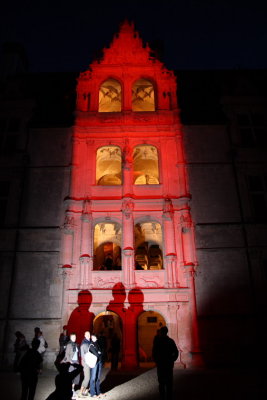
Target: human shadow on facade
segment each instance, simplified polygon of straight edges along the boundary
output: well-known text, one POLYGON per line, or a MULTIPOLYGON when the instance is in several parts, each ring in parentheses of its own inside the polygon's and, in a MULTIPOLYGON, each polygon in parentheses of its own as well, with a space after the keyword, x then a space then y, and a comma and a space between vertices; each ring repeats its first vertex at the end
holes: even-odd
POLYGON ((89 330, 91 333, 93 329, 93 323, 95 316, 95 314, 89 311, 92 301, 92 295, 90 291, 86 290, 83 290, 78 293, 78 297, 77 301, 78 305, 72 312, 69 318, 68 325, 68 330, 69 334, 72 332, 76 332, 77 342, 81 343, 84 337, 84 332, 89 330))
POLYGON ((144 371, 137 368, 139 363, 138 356, 137 323, 139 315, 144 311, 143 307, 144 295, 140 288, 136 287, 132 288, 127 294, 124 285, 120 282, 115 284, 112 290, 113 299, 109 303, 107 307, 107 311, 115 313, 119 318, 119 326, 120 332, 110 332, 111 336, 111 352, 110 357, 111 367, 101 386, 104 393, 110 390, 114 387, 128 381, 133 378, 133 369, 136 377, 144 371), (112 345, 112 340, 118 338, 120 335, 120 350, 118 351, 118 347, 112 345), (117 354, 112 354, 112 351, 118 352, 117 354))

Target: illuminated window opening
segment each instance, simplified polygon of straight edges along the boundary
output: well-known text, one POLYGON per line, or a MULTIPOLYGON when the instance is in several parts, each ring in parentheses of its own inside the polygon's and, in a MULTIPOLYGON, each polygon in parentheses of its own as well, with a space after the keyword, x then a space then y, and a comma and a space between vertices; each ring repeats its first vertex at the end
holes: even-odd
POLYGON ((134 185, 144 185, 159 184, 159 178, 158 157, 158 153, 156 147, 147 145, 144 145, 135 147, 133 157, 134 161, 133 165, 134 173, 134 185))
POLYGON ((156 222, 148 222, 144 223, 135 225, 135 270, 158 270, 163 269, 162 242, 162 232, 161 225, 156 222))
POLYGON ((133 84, 132 91, 132 110, 135 111, 155 111, 155 102, 154 89, 153 85, 149 80, 143 79, 139 79, 133 84))
POLYGON ((115 270, 121 270, 121 243, 122 235, 121 226, 117 223, 107 223, 103 222, 103 223, 96 224, 94 231, 94 262, 93 269, 96 270, 106 271, 115 270))
POLYGON ((114 146, 105 146, 97 149, 96 162, 96 181, 97 185, 109 186, 112 185, 122 185, 121 158, 121 148, 114 146))
POLYGON ((117 80, 111 79, 109 79, 102 83, 102 84, 99 90, 99 107, 98 111, 101 112, 121 112, 121 85, 117 80))

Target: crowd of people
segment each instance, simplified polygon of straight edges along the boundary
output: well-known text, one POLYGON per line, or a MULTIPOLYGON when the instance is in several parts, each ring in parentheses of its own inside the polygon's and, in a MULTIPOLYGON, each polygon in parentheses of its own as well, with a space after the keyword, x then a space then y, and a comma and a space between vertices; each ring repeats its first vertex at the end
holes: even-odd
MULTIPOLYGON (((56 358, 55 363, 58 373, 55 379, 55 389, 46 400, 67 400, 92 397, 99 397, 102 395, 100 385, 101 371, 106 360, 107 348, 106 337, 102 333, 98 337, 93 333, 85 330, 84 337, 80 345, 76 341, 76 334, 72 333, 68 337, 67 328, 65 325, 59 339, 59 352, 56 358)), ((14 346, 15 355, 14 366, 15 372, 19 372, 21 377, 22 391, 21 400, 34 400, 35 393, 39 374, 42 370, 43 358, 45 352, 48 345, 39 327, 34 329, 34 336, 31 343, 31 349, 27 343, 25 337, 21 332, 17 331, 14 346)), ((168 331, 167 327, 163 325, 158 331, 154 339, 152 352, 155 363, 156 361, 160 396, 161 400, 171 399, 172 393, 173 365, 179 354, 175 341, 167 336, 168 331)), ((115 340, 113 344, 115 354, 119 355, 119 338, 115 335, 115 340)), ((111 368, 116 369, 118 365, 118 357, 116 356, 111 363, 111 368)))
MULTIPOLYGON (((98 337, 88 331, 84 332, 84 337, 80 345, 76 341, 76 333, 68 334, 66 325, 63 330, 59 337, 59 351, 55 361, 55 365, 58 371, 55 381, 55 388, 54 392, 50 394, 47 400, 67 400, 90 397, 97 397, 101 396, 100 383, 102 368, 106 359, 106 338, 101 333, 98 337), (90 355, 94 358, 92 362, 90 355)), ((38 376, 42 371, 43 357, 48 345, 39 327, 34 329, 34 336, 31 343, 31 348, 27 343, 25 337, 20 331, 15 332, 16 339, 14 346, 15 357, 14 364, 14 371, 20 374, 21 378, 22 390, 21 400, 33 400, 35 393, 38 380, 38 376)))

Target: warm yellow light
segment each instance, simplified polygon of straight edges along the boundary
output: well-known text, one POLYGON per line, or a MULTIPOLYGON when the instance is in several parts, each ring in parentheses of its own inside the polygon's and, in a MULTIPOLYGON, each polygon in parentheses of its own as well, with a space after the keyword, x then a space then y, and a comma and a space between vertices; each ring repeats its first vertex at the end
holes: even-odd
POLYGON ((155 111, 155 107, 154 90, 153 84, 149 81, 145 79, 139 79, 139 80, 135 82, 132 88, 132 110, 135 111, 155 111))

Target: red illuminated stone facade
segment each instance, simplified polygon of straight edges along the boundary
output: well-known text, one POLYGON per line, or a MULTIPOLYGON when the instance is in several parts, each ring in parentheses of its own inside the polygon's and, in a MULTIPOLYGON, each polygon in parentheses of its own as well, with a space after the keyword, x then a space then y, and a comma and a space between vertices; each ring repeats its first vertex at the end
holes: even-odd
POLYGON ((85 328, 99 331, 106 327, 104 319, 110 318, 111 332, 117 319, 122 347, 121 361, 124 366, 136 366, 141 356, 150 359, 150 350, 145 338, 147 329, 151 348, 153 337, 161 324, 156 322, 152 330, 150 324, 161 318, 180 349, 180 362, 187 366, 193 364, 199 351, 194 278, 196 262, 194 228, 190 212, 190 195, 183 146, 183 135, 176 95, 176 79, 172 71, 167 70, 161 62, 151 56, 150 47, 144 46, 132 24, 125 22, 109 47, 104 49, 102 59, 91 64, 88 70, 80 74, 77 84, 77 100, 75 124, 73 128, 73 149, 71 182, 69 196, 65 201, 65 222, 62 229, 61 264, 65 276, 63 325, 68 322, 69 330, 76 331, 81 341, 85 328), (88 293, 91 297, 90 301, 81 304, 82 295, 88 293), (96 321, 101 316, 101 327, 96 321), (83 313, 76 311, 82 307, 83 313))

